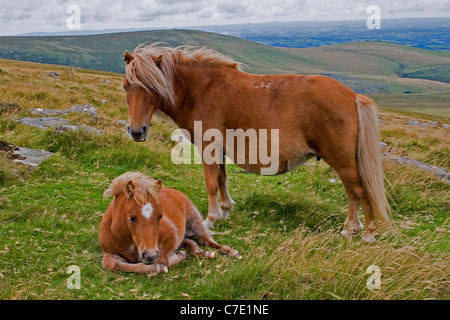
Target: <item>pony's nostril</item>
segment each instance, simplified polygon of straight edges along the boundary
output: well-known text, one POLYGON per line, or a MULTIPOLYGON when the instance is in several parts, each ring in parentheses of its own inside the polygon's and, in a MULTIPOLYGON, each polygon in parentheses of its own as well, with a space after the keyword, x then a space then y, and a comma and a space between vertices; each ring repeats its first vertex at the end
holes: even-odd
POLYGON ((131 133, 130 128, 130 126, 127 126, 127 129, 128 133, 131 133))
POLYGON ((144 126, 143 129, 143 134, 146 134, 147 130, 147 126, 144 126))

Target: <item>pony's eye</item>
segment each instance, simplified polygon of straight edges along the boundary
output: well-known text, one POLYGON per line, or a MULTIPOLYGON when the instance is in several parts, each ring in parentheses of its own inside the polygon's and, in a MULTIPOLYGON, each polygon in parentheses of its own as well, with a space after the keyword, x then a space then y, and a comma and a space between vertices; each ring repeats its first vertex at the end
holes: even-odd
POLYGON ((131 217, 129 218, 130 222, 136 222, 136 218, 135 217, 131 217))

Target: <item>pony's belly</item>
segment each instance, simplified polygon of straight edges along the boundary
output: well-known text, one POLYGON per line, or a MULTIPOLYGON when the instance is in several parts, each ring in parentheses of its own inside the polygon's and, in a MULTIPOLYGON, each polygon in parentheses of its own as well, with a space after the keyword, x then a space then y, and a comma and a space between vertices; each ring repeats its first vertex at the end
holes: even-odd
MULTIPOLYGON (((291 171, 297 168, 305 163, 312 158, 317 156, 311 152, 307 152, 299 156, 289 158, 285 157, 280 157, 279 159, 278 170, 274 170, 272 174, 268 175, 278 175, 286 173, 291 171)), ((261 174, 261 169, 269 166, 264 166, 260 164, 236 164, 240 167, 244 169, 248 172, 256 174, 261 174)))

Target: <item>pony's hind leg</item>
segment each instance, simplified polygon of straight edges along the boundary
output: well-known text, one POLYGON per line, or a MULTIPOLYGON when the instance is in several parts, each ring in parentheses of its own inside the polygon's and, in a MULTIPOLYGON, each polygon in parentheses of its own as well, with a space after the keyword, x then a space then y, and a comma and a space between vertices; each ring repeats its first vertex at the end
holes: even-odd
POLYGON ((353 233, 361 231, 358 214, 359 204, 361 201, 365 218, 365 224, 366 230, 363 236, 362 241, 371 242, 375 241, 375 237, 376 227, 374 223, 374 218, 371 205, 360 179, 358 169, 355 161, 354 165, 348 164, 345 166, 332 166, 341 178, 344 184, 349 200, 349 215, 343 234, 353 233))
POLYGON ((354 235, 358 235, 362 231, 364 227, 361 222, 359 218, 359 206, 360 202, 359 199, 353 190, 348 182, 344 181, 343 182, 349 201, 349 214, 347 219, 345 223, 344 230, 340 233, 345 237, 350 237, 354 235))
POLYGON ((194 256, 197 256, 211 259, 215 256, 214 252, 210 251, 206 251, 200 248, 196 242, 190 239, 186 239, 186 237, 183 241, 182 246, 185 248, 189 249, 194 256))

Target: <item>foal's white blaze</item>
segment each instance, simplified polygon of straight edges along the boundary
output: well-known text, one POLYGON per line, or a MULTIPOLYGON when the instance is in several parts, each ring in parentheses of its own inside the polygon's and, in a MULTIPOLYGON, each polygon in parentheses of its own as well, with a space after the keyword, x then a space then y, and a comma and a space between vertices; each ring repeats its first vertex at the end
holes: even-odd
POLYGON ((150 203, 145 204, 142 208, 142 214, 145 218, 149 219, 153 211, 154 210, 152 204, 150 203))

